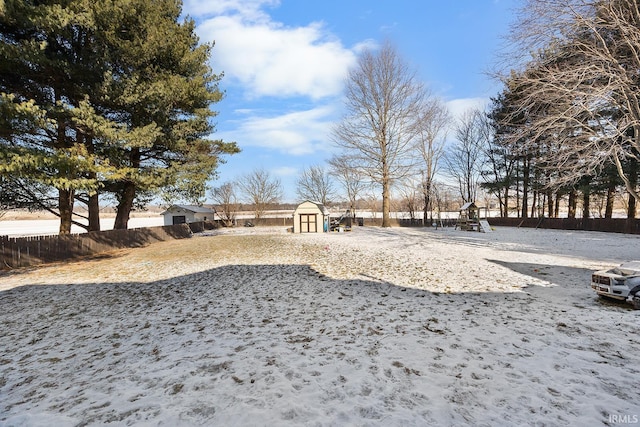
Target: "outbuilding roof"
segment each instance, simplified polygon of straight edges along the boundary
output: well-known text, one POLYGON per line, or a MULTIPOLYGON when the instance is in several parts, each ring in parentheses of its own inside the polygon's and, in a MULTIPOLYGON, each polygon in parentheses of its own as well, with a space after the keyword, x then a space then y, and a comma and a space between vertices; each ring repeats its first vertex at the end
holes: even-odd
POLYGON ((191 205, 171 205, 167 210, 162 213, 162 215, 169 213, 178 209, 188 211, 195 213, 215 213, 215 209, 205 207, 201 206, 191 205))
POLYGON ((296 207, 296 212, 300 206, 306 203, 311 203, 317 206, 320 211, 321 211, 323 215, 327 215, 329 214, 328 210, 322 203, 315 201, 310 200, 306 200, 302 202, 296 207))

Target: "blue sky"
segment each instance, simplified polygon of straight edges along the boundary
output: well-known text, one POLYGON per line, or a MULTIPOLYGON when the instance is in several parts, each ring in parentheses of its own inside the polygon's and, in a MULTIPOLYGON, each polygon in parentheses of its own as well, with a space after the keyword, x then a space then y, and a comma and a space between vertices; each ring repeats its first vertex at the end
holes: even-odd
POLYGON ((364 48, 374 48, 386 40, 391 41, 404 59, 416 69, 419 77, 433 93, 444 100, 454 116, 485 103, 500 90, 500 85, 485 74, 495 62, 519 0, 315 0, 184 0, 184 13, 197 21, 196 31, 202 42, 216 42, 211 56, 214 73, 225 72, 220 86, 226 93, 225 99, 213 107, 218 112, 216 138, 237 142, 243 152, 227 158, 227 163, 219 167, 219 179, 212 186, 237 179, 257 168, 263 168, 281 180, 285 190, 284 201, 296 202, 295 185, 298 174, 306 167, 324 163, 334 152, 329 136, 332 125, 341 117, 344 78, 348 69, 356 63, 359 52, 364 48))

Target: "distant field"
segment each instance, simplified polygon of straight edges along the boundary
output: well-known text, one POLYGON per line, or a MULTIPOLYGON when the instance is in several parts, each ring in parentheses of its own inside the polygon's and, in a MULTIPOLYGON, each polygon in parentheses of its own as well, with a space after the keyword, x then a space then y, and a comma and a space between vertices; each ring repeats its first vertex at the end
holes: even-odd
MULTIPOLYGON (((58 234, 59 228, 59 219, 46 218, 48 219, 4 219, 0 220, 0 235, 5 235, 17 237, 22 236, 45 235, 58 234)), ((129 228, 134 228, 160 226, 164 224, 163 216, 151 214, 153 216, 143 217, 134 217, 129 220, 129 228)), ((112 230, 114 223, 114 217, 110 217, 101 219, 101 230, 112 230)), ((87 231, 77 226, 72 226, 71 233, 82 233, 87 231)))

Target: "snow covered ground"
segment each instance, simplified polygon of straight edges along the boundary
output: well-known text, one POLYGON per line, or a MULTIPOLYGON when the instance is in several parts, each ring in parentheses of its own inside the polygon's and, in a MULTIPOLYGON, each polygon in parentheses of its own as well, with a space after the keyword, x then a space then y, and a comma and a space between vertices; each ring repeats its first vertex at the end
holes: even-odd
POLYGON ((191 239, 158 243, 141 249, 119 251, 92 259, 0 274, 0 426, 151 425, 248 425, 281 426, 316 425, 493 426, 508 425, 583 426, 640 424, 640 313, 620 304, 599 301, 589 287, 590 272, 640 257, 640 236, 586 232, 501 228, 486 234, 462 231, 365 227, 346 233, 288 235, 283 228, 240 228, 204 233, 191 239))

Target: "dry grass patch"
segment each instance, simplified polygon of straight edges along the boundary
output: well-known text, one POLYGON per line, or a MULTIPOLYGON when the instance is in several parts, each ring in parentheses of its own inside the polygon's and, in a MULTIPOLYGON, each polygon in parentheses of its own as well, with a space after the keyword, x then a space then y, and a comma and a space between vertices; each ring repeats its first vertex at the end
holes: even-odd
MULTIPOLYGON (((80 260, 26 268, 0 273, 4 285, 0 289, 8 289, 12 287, 27 284, 54 284, 120 282, 151 282, 207 270, 226 265, 238 265, 283 262, 295 262, 312 259, 309 248, 305 250, 295 250, 291 247, 300 245, 285 235, 252 234, 248 235, 218 234, 216 235, 196 235, 189 239, 174 240, 154 243, 145 247, 139 248, 117 250, 80 260)), ((311 252, 318 250, 315 244, 311 252)))

